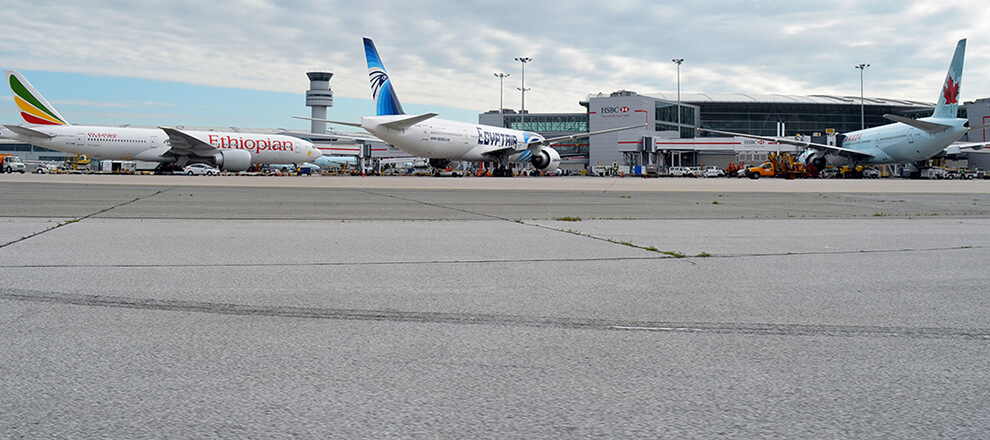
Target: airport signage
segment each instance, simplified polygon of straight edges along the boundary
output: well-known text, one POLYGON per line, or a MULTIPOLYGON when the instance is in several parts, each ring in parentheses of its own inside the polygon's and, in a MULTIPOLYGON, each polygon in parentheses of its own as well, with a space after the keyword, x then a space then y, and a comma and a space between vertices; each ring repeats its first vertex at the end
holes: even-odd
POLYGON ((627 106, 610 106, 608 107, 602 107, 598 113, 601 116, 607 118, 625 117, 629 117, 631 109, 627 106))

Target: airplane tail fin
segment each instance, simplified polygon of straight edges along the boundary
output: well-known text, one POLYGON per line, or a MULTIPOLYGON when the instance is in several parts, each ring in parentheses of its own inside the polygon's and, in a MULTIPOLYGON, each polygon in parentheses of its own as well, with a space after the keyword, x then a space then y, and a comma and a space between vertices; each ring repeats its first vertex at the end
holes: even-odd
POLYGON ((373 42, 370 38, 364 37, 364 44, 370 79, 373 94, 373 98, 376 104, 376 113, 379 116, 392 115, 400 115, 405 114, 397 97, 391 82, 385 70, 384 66, 373 42))
POLYGON ((953 57, 935 109, 932 115, 933 118, 957 118, 958 102, 964 59, 966 44, 966 39, 962 39, 958 43, 953 57))
POLYGON ((40 125, 70 125, 44 97, 17 71, 5 71, 7 81, 12 93, 14 100, 20 111, 20 115, 24 121, 29 124, 40 125))

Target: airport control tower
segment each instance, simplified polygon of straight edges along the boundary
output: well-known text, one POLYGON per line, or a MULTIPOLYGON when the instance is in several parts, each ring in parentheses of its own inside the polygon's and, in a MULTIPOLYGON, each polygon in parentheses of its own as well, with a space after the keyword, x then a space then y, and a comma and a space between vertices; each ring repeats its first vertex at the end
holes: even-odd
MULTIPOLYGON (((306 93, 306 106, 312 107, 311 118, 327 119, 327 108, 333 106, 333 94, 329 84, 334 73, 326 71, 311 71, 306 73, 311 83, 310 88, 306 93)), ((311 133, 326 134, 326 122, 311 121, 311 133)))

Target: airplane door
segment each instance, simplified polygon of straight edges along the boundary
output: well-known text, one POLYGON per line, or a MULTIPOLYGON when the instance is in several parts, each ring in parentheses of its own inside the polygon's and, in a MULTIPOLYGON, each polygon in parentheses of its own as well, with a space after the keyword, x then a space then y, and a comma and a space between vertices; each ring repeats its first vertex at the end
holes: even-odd
POLYGON ((914 138, 915 130, 912 129, 908 131, 907 138, 909 144, 913 144, 914 142, 914 138))
POLYGON ((150 144, 152 149, 156 149, 158 146, 158 140, 157 136, 151 136, 150 144))
POLYGON ((78 133, 77 136, 76 141, 76 145, 80 147, 85 146, 86 139, 84 133, 78 133))

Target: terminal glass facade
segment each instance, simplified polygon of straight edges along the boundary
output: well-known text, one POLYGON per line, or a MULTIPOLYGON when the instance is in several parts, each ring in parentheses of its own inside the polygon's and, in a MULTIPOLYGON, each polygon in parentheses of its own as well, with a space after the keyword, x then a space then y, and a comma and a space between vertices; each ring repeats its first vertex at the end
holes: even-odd
POLYGON ((504 127, 512 129, 530 131, 540 133, 567 133, 588 132, 588 114, 530 114, 526 113, 523 120, 522 115, 516 114, 508 114, 504 115, 504 127), (524 120, 525 128, 521 126, 524 120))
MULTIPOLYGON (((589 116, 585 113, 559 114, 532 114, 526 113, 524 119, 526 131, 537 132, 547 137, 579 133, 587 133, 589 129, 589 116)), ((573 141, 551 145, 563 158, 589 156, 589 138, 580 138, 573 141)), ((499 125, 496 121, 501 118, 501 127, 522 130, 521 117, 518 113, 496 114, 491 112, 482 115, 481 123, 499 125)))
POLYGON ((695 135, 695 108, 688 106, 680 106, 680 122, 677 113, 678 104, 665 101, 655 101, 655 131, 680 131, 680 138, 693 138, 695 135), (680 123, 680 127, 678 129, 678 123, 680 123))
MULTIPOLYGON (((832 128, 841 134, 861 129, 861 109, 859 103, 844 105, 799 103, 801 104, 775 103, 701 103, 692 103, 699 106, 703 115, 702 127, 707 128, 766 136, 777 136, 777 122, 782 120, 786 125, 785 135, 824 133, 826 129, 832 128)), ((883 114, 895 114, 910 117, 930 116, 932 107, 885 106, 873 104, 865 106, 864 118, 866 128, 888 124, 892 122, 883 118, 883 114)), ((710 133, 701 133, 706 137, 717 137, 722 135, 710 133)), ((960 111, 960 117, 965 117, 964 112, 960 111)))

